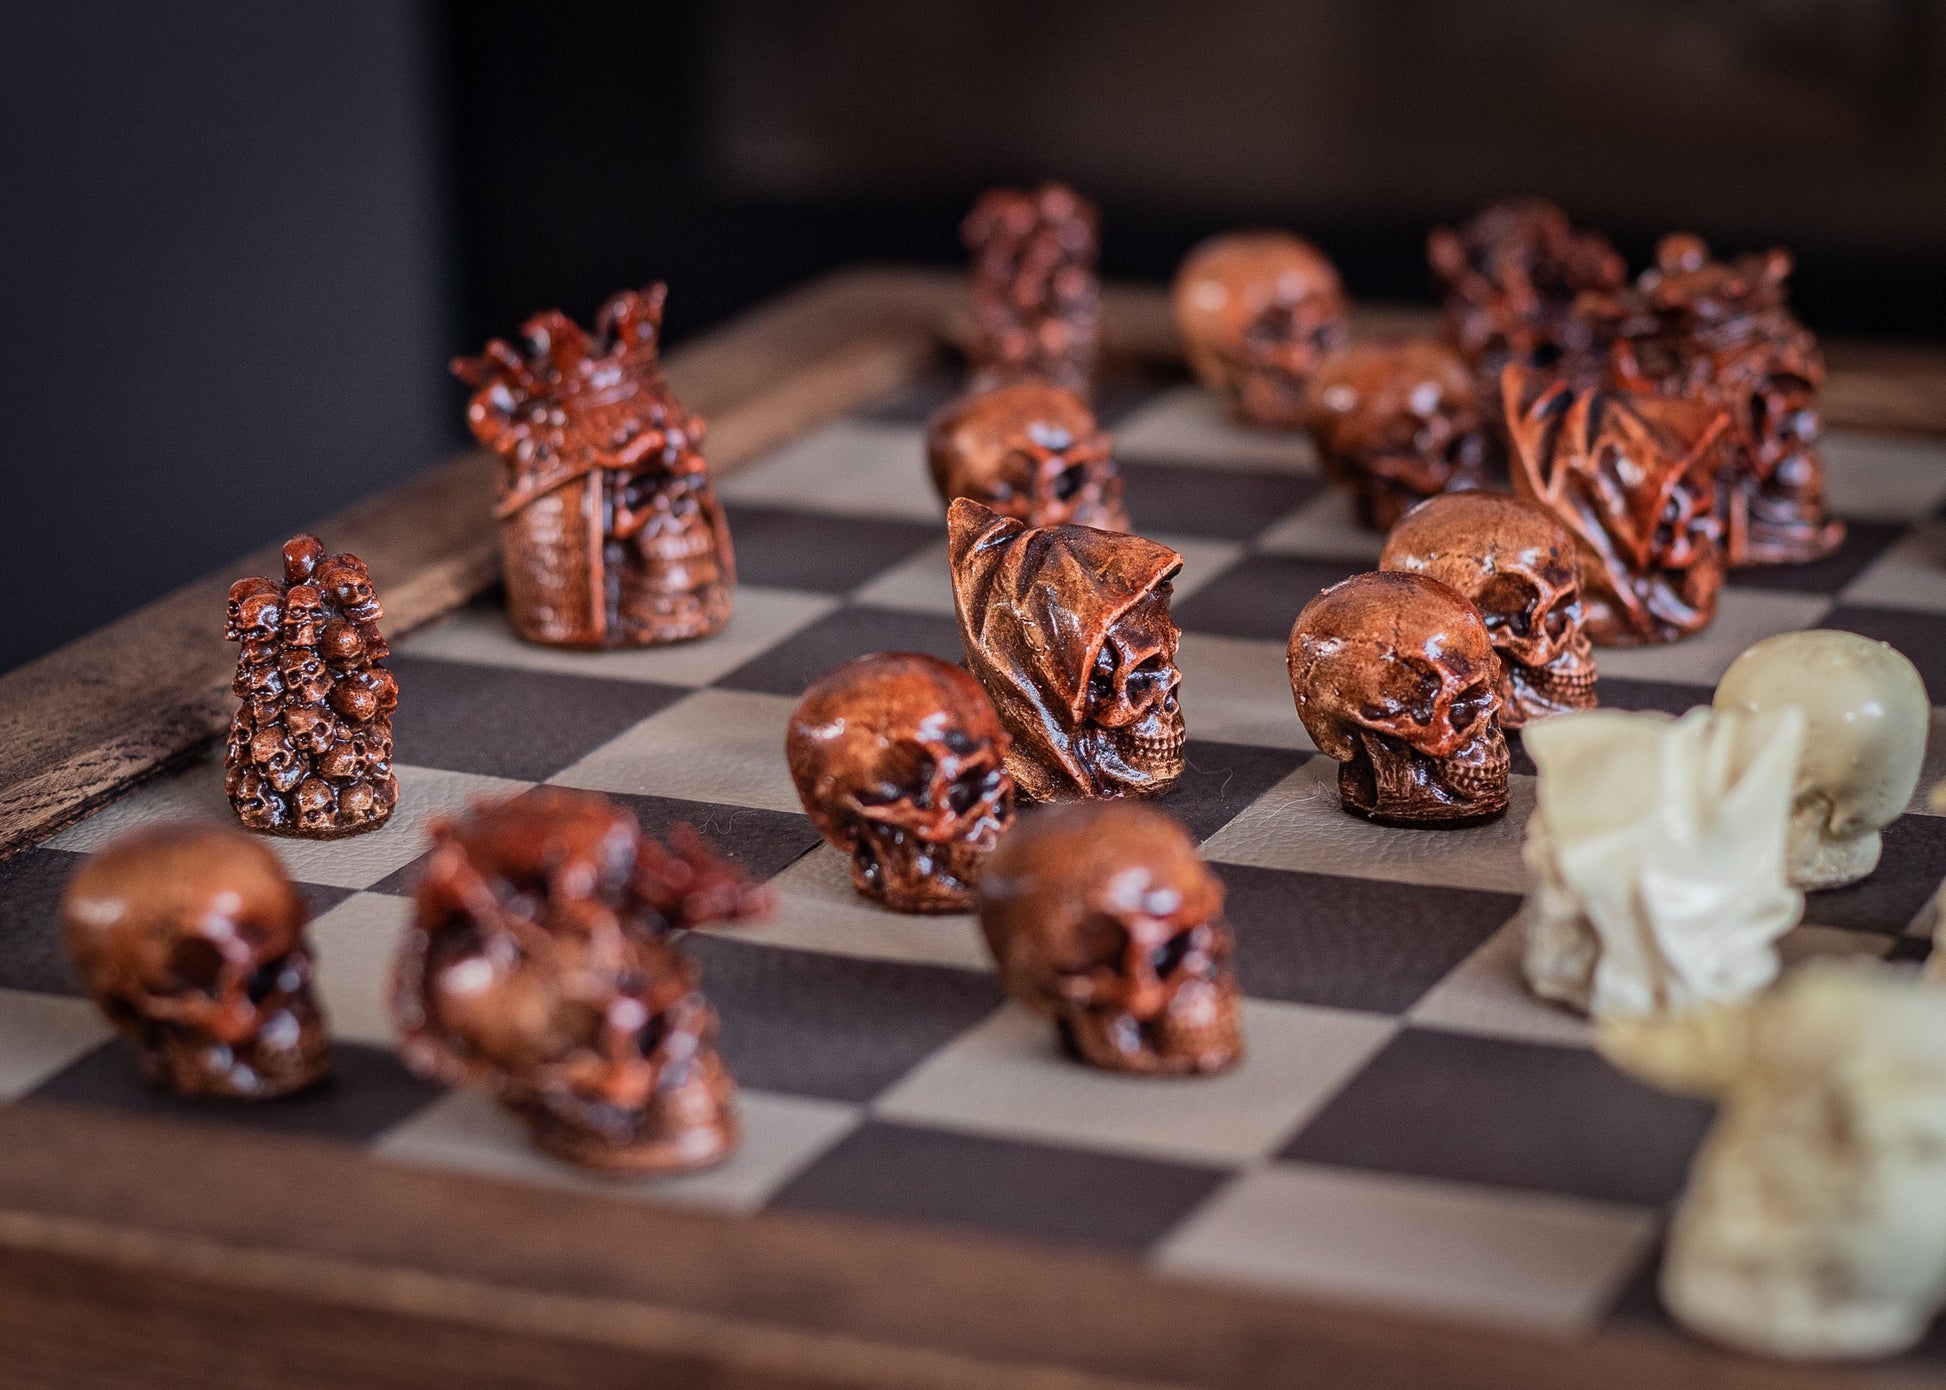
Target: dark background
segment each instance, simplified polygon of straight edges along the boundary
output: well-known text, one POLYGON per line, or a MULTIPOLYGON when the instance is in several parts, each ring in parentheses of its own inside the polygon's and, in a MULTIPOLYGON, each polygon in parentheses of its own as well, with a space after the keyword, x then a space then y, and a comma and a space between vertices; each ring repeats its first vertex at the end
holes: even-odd
POLYGON ((1161 281, 1196 237, 1244 222, 1282 222, 1317 239, 1367 299, 1425 298, 1424 230, 1501 195, 1541 192, 1614 235, 1639 264, 1659 232, 1686 226, 1728 250, 1783 241, 1799 255, 1798 307, 1820 331, 1946 338, 1946 12, 1927 0, 1472 0, 1180 0, 758 0, 626 5, 347 0, 307 7, 210 0, 183 6, 38 0, 9 6, 0 49, 0 407, 0 670, 27 660, 176 585, 424 467, 465 442, 445 359, 551 305, 584 317, 614 288, 667 278, 673 341, 825 268, 865 258, 957 263, 956 219, 984 184, 1062 176, 1103 203, 1107 273, 1161 281))

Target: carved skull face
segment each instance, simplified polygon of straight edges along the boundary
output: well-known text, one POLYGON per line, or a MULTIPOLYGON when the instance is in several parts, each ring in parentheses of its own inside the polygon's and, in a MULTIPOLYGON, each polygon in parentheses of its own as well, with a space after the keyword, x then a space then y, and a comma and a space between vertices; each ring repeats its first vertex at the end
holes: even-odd
POLYGON ((323 754, 344 736, 345 731, 322 705, 300 705, 289 708, 285 713, 284 723, 292 745, 301 752, 312 755, 323 754))
POLYGON ((327 618, 320 590, 311 585, 294 585, 285 593, 282 637, 286 646, 315 647, 319 641, 327 618))
POLYGON ((1429 499, 1408 512, 1389 535, 1380 563, 1382 569, 1424 574, 1455 589, 1479 610, 1501 661, 1500 716, 1503 727, 1519 727, 1530 720, 1594 706, 1596 671, 1582 621, 1577 553, 1574 538, 1544 510, 1500 494, 1469 492, 1429 499))
POLYGON ((346 554, 331 557, 319 566, 316 576, 316 586, 319 592, 328 597, 345 618, 361 623, 377 622, 382 616, 382 611, 366 566, 354 556, 346 554))
POLYGON ((1489 443, 1472 378, 1458 354, 1429 338, 1401 342, 1355 344, 1326 356, 1304 386, 1304 417, 1327 471, 1354 489, 1364 524, 1386 531, 1419 499, 1483 486, 1489 443))
MULTIPOLYGON (((261 604, 254 606, 252 619, 246 622, 244 611, 245 604, 252 599, 270 598, 274 607, 280 591, 275 582, 265 577, 259 576, 239 580, 230 587, 227 602, 226 639, 242 642, 247 634, 261 622, 261 604)), ((281 618, 271 620, 270 627, 274 630, 280 622, 281 618)))
POLYGON ((303 778, 306 771, 305 761, 290 742, 286 730, 278 724, 272 723, 258 729, 252 739, 250 750, 251 758, 265 781, 280 793, 290 792, 303 778))
POLYGON ((75 875, 63 903, 62 924, 67 946, 90 994, 133 1045, 145 1080, 179 1094, 262 1098, 292 1092, 322 1079, 329 1067, 327 1032, 312 993, 302 904, 273 853, 245 834, 211 825, 180 823, 142 829, 115 841, 90 858, 75 875))
POLYGON ((245 593, 236 605, 235 629, 245 662, 259 665, 275 662, 279 650, 283 620, 282 596, 274 589, 266 592, 259 590, 245 593))
POLYGON ((1128 519, 1122 504, 1122 481, 1110 454, 1110 437, 1098 428, 1093 415, 1075 394, 1039 381, 1025 381, 962 397, 947 404, 930 423, 927 446, 932 476, 944 503, 966 496, 1030 526, 1078 524, 1109 530, 1128 530, 1128 519))
POLYGON ((619 621, 634 643, 664 643, 707 635, 728 620, 735 580, 734 556, 726 519, 698 454, 691 453, 680 470, 639 475, 618 490, 613 531, 621 571, 619 621))
POLYGON ((1031 810, 1002 841, 981 884, 981 925, 1010 995, 1028 1008, 1055 1021, 1063 1048, 1082 1061, 1111 1070, 1154 1075, 1217 1072, 1241 1058, 1240 995, 1231 970, 1232 936, 1222 915, 1223 891, 1181 826, 1159 811, 1133 803, 1095 802, 1031 810))
POLYGON ((1348 340, 1346 300, 1335 267, 1313 246, 1299 237, 1276 231, 1253 231, 1216 236, 1193 249, 1180 267, 1172 293, 1173 310, 1190 365, 1204 385, 1224 396, 1240 419, 1263 426, 1290 427, 1302 423, 1301 388, 1323 357, 1348 340))
POLYGON ((309 705, 322 704, 332 689, 333 677, 315 651, 305 647, 287 647, 281 654, 279 665, 284 687, 293 702, 309 705))
POLYGON ((331 707, 346 719, 354 723, 365 723, 380 715, 390 714, 396 707, 396 681, 389 671, 379 668, 370 668, 347 675, 338 680, 332 688, 330 698, 331 707))
POLYGON ((969 909, 982 863, 1013 816, 1013 784, 1004 762, 1010 740, 984 691, 968 673, 928 655, 893 651, 854 659, 821 679, 806 692, 790 722, 787 750, 793 778, 808 814, 829 843, 850 855, 857 890, 900 911, 959 911, 969 909))
POLYGON ((1318 749, 1339 762, 1340 797, 1346 810, 1381 824, 1428 827, 1478 824, 1501 815, 1508 805, 1509 752, 1498 721, 1498 662, 1483 620, 1470 603, 1447 585, 1420 575, 1380 571, 1354 577, 1323 591, 1301 611, 1289 640, 1288 665, 1298 713, 1318 749))

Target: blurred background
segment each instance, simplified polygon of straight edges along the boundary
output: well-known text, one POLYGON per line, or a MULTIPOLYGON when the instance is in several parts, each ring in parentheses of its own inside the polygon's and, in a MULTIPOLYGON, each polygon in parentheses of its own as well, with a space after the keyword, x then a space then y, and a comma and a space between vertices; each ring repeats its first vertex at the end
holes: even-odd
POLYGON ((1540 193, 1614 236, 1639 267, 1660 232, 1687 227, 1728 251, 1784 242, 1798 254, 1797 305, 1814 328, 1829 333, 1946 340, 1946 4, 1909 0, 730 0, 635 4, 348 0, 310 7, 209 0, 185 6, 21 0, 0 38, 0 398, 9 426, 0 438, 0 671, 22 663, 196 576, 427 466, 467 442, 446 360, 548 306, 586 317, 612 289, 667 278, 671 343, 829 267, 869 259, 958 264, 957 218, 984 185, 1060 176, 1102 202, 1106 274, 1162 282, 1194 239, 1243 222, 1285 224, 1319 241, 1363 299, 1427 300, 1424 233, 1499 196, 1540 193))

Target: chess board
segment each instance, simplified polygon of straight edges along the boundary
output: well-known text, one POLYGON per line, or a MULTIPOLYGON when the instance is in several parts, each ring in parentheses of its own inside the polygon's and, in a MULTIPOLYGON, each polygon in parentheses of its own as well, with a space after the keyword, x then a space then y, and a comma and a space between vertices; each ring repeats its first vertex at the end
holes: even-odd
MULTIPOLYGON (((671 1205, 735 1215, 801 1211, 1106 1257, 1165 1277, 1582 1342, 1667 1327, 1652 1290, 1659 1235, 1709 1117, 1708 1107, 1637 1086, 1592 1053, 1583 1023, 1524 994, 1509 924, 1523 892, 1520 841, 1533 801, 1532 766, 1516 751, 1512 812, 1494 825, 1445 833, 1376 828, 1338 810, 1333 765, 1314 751, 1292 709, 1283 652, 1292 618, 1317 589, 1374 565, 1380 538, 1359 529, 1300 438, 1238 429, 1189 384, 1111 385, 1098 404, 1115 438, 1134 526, 1184 554, 1176 595, 1189 771, 1162 806, 1192 830, 1226 885, 1243 989, 1247 1061, 1221 1078, 1161 1082, 1106 1075, 1063 1060, 1048 1028, 1005 1001, 971 917, 900 917, 864 902, 798 806, 781 751, 788 712, 807 683, 854 654, 908 648, 958 660, 940 508, 923 470, 922 422, 953 386, 942 376, 789 441, 722 480, 741 569, 735 619, 714 639, 660 650, 579 654, 520 645, 491 595, 397 642, 399 811, 383 830, 341 842, 274 842, 312 908, 319 987, 337 1041, 335 1081, 304 1096, 249 1107, 176 1103, 141 1087, 125 1050, 81 997, 57 939, 58 896, 81 858, 130 827, 165 818, 227 816, 216 752, 139 789, 0 866, 0 1102, 132 1112, 219 1134, 241 1127, 329 1141, 377 1172, 463 1173, 623 1204, 671 1205), (407 1075, 393 1053, 385 980, 434 816, 544 782, 599 791, 629 805, 652 831, 689 821, 777 891, 770 922, 689 936, 741 1091, 744 1146, 720 1169, 668 1180, 598 1181, 532 1153, 517 1123, 478 1092, 447 1092, 407 1075)), ((1885 638, 1919 665, 1937 708, 1923 789, 1946 772, 1946 443, 1834 431, 1828 446, 1833 506, 1852 527, 1842 552, 1814 566, 1737 572, 1709 631, 1674 647, 1598 653, 1604 705, 1678 711, 1703 701, 1734 654, 1764 635, 1821 625, 1885 638)), ((1921 909, 1946 873, 1946 823, 1919 800, 1888 830, 1882 867, 1862 885, 1814 896, 1786 951, 1922 960, 1921 909)), ((1914 1364, 1946 1368, 1946 1328, 1937 1330, 1914 1364)))

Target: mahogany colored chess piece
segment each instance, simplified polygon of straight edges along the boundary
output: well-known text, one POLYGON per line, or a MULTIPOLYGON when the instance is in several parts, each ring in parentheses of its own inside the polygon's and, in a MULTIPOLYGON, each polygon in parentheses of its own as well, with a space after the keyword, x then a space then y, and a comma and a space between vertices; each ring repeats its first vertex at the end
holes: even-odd
POLYGON ((1383 825, 1417 828, 1452 828, 1479 824, 1502 816, 1509 803, 1509 752, 1498 718, 1499 663, 1482 616, 1459 592, 1424 575, 1388 571, 1360 574, 1324 590, 1303 608, 1292 630, 1286 660, 1298 715, 1319 750, 1338 762, 1340 799, 1345 811, 1383 825))
POLYGON ((1728 419, 1721 410, 1701 402, 1603 389, 1581 390, 1511 365, 1501 380, 1514 495, 1548 509, 1577 539, 1586 630, 1595 645, 1630 646, 1673 641, 1704 629, 1713 618, 1725 571, 1717 482, 1724 469, 1728 419))
POLYGON ((1596 670, 1583 624, 1578 550, 1574 536, 1542 507, 1498 493, 1473 491, 1432 498, 1411 509, 1388 534, 1379 568, 1423 574, 1451 586, 1479 610, 1500 661, 1501 724, 1510 729, 1547 716, 1596 706, 1596 670))
POLYGON ((305 907, 274 852, 236 829, 188 822, 151 826, 121 836, 90 857, 75 874, 63 899, 61 921, 66 945, 87 991, 115 1026, 133 1045, 143 1080, 178 1095, 262 1099, 288 1094, 321 1081, 330 1071, 329 1038, 312 990, 305 907))
POLYGON ((826 841, 850 857, 856 890, 900 912, 953 912, 969 910, 982 864, 1014 817, 1014 787, 1004 763, 1011 741, 985 691, 967 671, 928 655, 909 652, 881 652, 852 659, 821 678, 807 690, 790 719, 786 747, 791 773, 806 812, 826 841))
POLYGON ((482 1083, 528 1122, 540 1149, 581 1166, 619 1174, 667 1173, 706 1167, 727 1157, 738 1141, 733 1079, 716 1050, 717 1015, 698 988, 697 969, 669 939, 675 931, 764 911, 768 895, 685 831, 670 851, 642 833, 633 815, 600 795, 543 787, 432 825, 435 847, 422 877, 394 976, 394 1002, 405 1061, 416 1072, 451 1084, 482 1083))
POLYGON ((391 718, 397 702, 396 682, 382 664, 390 649, 377 625, 383 613, 364 563, 351 554, 328 556, 317 536, 294 537, 283 549, 283 580, 260 577, 239 580, 229 592, 227 636, 241 647, 232 690, 241 700, 225 742, 225 787, 232 805, 246 828, 289 836, 327 840, 374 829, 389 820, 399 795, 392 764, 391 718))
POLYGON ((1306 380, 1326 355, 1344 344, 1349 336, 1347 300, 1336 268, 1314 245, 1299 237, 1278 230, 1234 232, 1207 239, 1191 250, 1179 269, 1172 290, 1172 309, 1192 371, 1206 387, 1222 395, 1237 418, 1254 425, 1290 428, 1303 423, 1301 394, 1306 380))
POLYGON ((971 256, 971 303, 975 332, 967 354, 977 382, 984 385, 1036 376, 1085 398, 1090 395, 1099 348, 1099 211, 1093 203, 1060 183, 1045 183, 1031 190, 990 189, 977 200, 961 226, 961 237, 971 256))
POLYGON ((944 503, 965 496, 1030 526, 1072 524, 1122 531, 1130 528, 1122 500, 1122 481, 1111 454, 1111 437, 1099 428, 1091 411, 1074 393, 1039 380, 1026 380, 966 394, 944 405, 927 429, 927 453, 933 479, 944 503))
POLYGON ((520 346, 494 338, 480 357, 454 359, 452 371, 474 388, 467 419, 478 441, 501 456, 496 505, 510 618, 518 635, 531 642, 577 648, 651 646, 702 637, 719 630, 730 617, 735 576, 729 529, 701 451, 705 423, 677 403, 665 380, 657 349, 666 285, 616 294, 601 308, 593 337, 557 310, 536 315, 523 326, 520 346))
POLYGON ((1157 797, 1174 786, 1183 771, 1184 720, 1177 691, 1181 677, 1175 663, 1180 631, 1169 615, 1171 581, 1183 562, 1177 551, 1145 538, 1079 526, 1030 528, 963 497, 949 508, 948 531, 957 617, 969 667, 989 694, 1014 741, 1005 761, 1022 798, 1037 801, 1113 796, 1157 797))
POLYGON ((1302 413, 1326 472, 1354 491, 1359 519, 1374 530, 1387 531, 1409 507, 1426 497, 1485 486, 1492 445, 1471 374, 1453 349, 1428 338, 1397 342, 1352 344, 1325 357, 1305 384, 1302 413))
POLYGON ((1627 292, 1584 298, 1579 310, 1612 340, 1610 369, 1614 383, 1629 391, 1705 401, 1728 413, 1730 470, 1723 480, 1726 560, 1733 566, 1807 562, 1829 556, 1845 539, 1844 522, 1826 515, 1817 394, 1826 372, 1815 338, 1794 316, 1787 297, 1792 258, 1782 248, 1725 261, 1712 259, 1700 238, 1676 233, 1659 243, 1655 267, 1644 272, 1627 292))
POLYGON ((1241 995, 1232 969, 1233 937, 1223 914, 1224 890, 1181 825, 1155 808, 1133 803, 1095 802, 1031 809, 1003 839, 981 884, 980 923, 1007 990, 1024 1007, 1054 1022, 1062 1049, 1078 1060, 1107 1070, 1150 1076, 1210 1074, 1232 1067, 1244 1054, 1240 1027, 1241 995))

